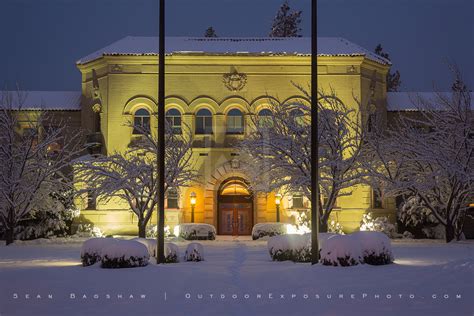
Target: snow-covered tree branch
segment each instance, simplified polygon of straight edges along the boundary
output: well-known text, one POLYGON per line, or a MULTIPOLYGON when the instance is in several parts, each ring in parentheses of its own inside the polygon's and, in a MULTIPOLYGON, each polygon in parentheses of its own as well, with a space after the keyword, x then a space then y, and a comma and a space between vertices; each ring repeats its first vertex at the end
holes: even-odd
MULTIPOLYGON (((129 147, 125 153, 115 153, 109 156, 90 157, 77 162, 75 170, 77 182, 85 189, 78 190, 78 194, 93 191, 99 201, 106 202, 115 197, 120 198, 127 202, 131 209, 138 216, 139 237, 145 237, 146 227, 158 202, 157 191, 158 180, 156 155, 159 144, 155 135, 147 130, 142 130, 142 140, 129 147)), ((189 128, 183 127, 183 135, 174 133, 171 127, 167 124, 166 128, 165 171, 165 193, 170 188, 178 190, 198 180, 198 175, 192 164, 192 140, 189 128)), ((142 128, 135 125, 136 130, 142 128)))
MULTIPOLYGON (((248 174, 253 175, 252 184, 256 190, 265 192, 280 191, 291 193, 303 193, 309 200, 311 195, 311 149, 310 114, 311 108, 310 103, 302 100, 291 104, 285 103, 273 102, 270 108, 271 116, 264 117, 256 115, 252 116, 252 132, 241 144, 241 148, 248 160, 246 166, 248 174)), ((332 92, 327 94, 320 92, 318 97, 319 121, 320 187, 320 223, 321 231, 326 231, 329 215, 335 206, 338 197, 351 194, 351 187, 361 182, 364 175, 360 168, 362 156, 363 135, 358 111, 347 106, 332 92)), ((299 87, 307 99, 311 98, 303 88, 299 87)))
POLYGON ((27 95, 19 90, 15 92, 3 91, 0 96, 0 221, 5 231, 7 245, 13 242, 15 237, 15 228, 22 220, 27 220, 30 212, 42 204, 44 197, 52 192, 58 192, 72 186, 72 181, 69 170, 71 160, 80 153, 82 149, 80 132, 70 130, 64 122, 55 118, 53 114, 47 111, 28 111, 22 108, 27 95))
POLYGON ((417 197, 422 204, 427 208, 440 224, 445 226, 447 242, 461 237, 464 219, 469 203, 473 203, 474 191, 474 136, 471 93, 463 83, 459 70, 454 66, 455 83, 451 94, 437 93, 434 100, 423 99, 417 96, 413 96, 412 100, 418 109, 415 115, 400 115, 386 131, 377 131, 370 136, 368 144, 372 155, 370 160, 378 163, 371 170, 373 184, 379 188, 385 195, 392 196, 402 195, 417 197))

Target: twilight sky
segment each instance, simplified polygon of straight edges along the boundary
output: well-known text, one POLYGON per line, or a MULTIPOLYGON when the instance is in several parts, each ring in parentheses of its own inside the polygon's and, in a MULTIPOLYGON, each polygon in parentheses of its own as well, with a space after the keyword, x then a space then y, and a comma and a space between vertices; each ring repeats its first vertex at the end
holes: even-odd
MULTIPOLYGON (((0 85, 12 87, 17 81, 26 90, 80 90, 80 75, 75 66, 76 60, 127 35, 153 36, 158 34, 158 0, 0 0, 0 85)), ((474 0, 319 0, 318 29, 319 36, 334 36, 343 37, 371 50, 379 43, 389 52, 395 69, 401 70, 402 91, 432 91, 434 83, 438 90, 449 90, 451 77, 446 65, 447 60, 455 61, 463 71, 464 77, 472 90, 474 83, 474 24, 472 20, 474 0)), ((167 36, 202 36, 206 28, 212 25, 220 36, 267 36, 274 16, 283 0, 167 0, 167 36)), ((290 6, 303 11, 303 36, 310 36, 310 0, 290 0, 290 6)))

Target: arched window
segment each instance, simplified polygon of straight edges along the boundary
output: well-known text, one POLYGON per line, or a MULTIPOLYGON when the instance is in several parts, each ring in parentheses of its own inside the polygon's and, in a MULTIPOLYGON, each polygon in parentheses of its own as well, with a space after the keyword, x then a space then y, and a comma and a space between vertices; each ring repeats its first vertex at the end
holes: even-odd
POLYGON ((181 126, 182 122, 181 117, 181 113, 176 109, 171 109, 166 112, 166 119, 168 123, 171 126, 173 134, 181 134, 182 132, 181 126))
POLYGON ((295 109, 291 111, 291 115, 297 125, 302 126, 304 125, 305 117, 303 111, 299 109, 295 109))
POLYGON ((196 126, 195 133, 198 134, 211 134, 213 133, 212 126, 212 113, 207 109, 200 109, 196 114, 196 126))
POLYGON ((242 134, 244 130, 243 121, 243 113, 238 109, 233 109, 228 112, 227 117, 227 134, 242 134))
POLYGON ((142 109, 137 110, 134 115, 134 125, 133 134, 138 135, 151 132, 150 131, 150 114, 148 110, 142 108, 142 109))
POLYGON ((259 127, 271 127, 273 124, 272 118, 272 114, 271 110, 267 109, 262 109, 258 114, 258 123, 259 127))

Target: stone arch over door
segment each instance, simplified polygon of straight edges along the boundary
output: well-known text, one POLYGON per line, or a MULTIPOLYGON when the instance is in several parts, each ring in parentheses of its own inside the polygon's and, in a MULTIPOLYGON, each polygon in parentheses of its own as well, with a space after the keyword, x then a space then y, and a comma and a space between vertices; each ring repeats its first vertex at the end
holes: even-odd
MULTIPOLYGON (((228 161, 215 169, 206 183, 204 193, 204 222, 214 225, 217 229, 218 225, 218 193, 219 189, 224 182, 230 178, 240 178, 249 181, 249 177, 245 173, 240 166, 243 163, 237 160, 228 161)), ((259 222, 265 221, 266 215, 266 198, 258 194, 258 192, 254 192, 253 199, 253 223, 255 224, 259 222)))

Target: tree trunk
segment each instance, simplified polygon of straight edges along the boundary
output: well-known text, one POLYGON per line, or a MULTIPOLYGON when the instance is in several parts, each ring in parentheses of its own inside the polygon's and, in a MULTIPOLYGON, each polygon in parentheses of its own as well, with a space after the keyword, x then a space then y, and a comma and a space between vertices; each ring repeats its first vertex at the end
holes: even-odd
POLYGON ((144 220, 139 220, 138 223, 138 237, 141 238, 146 238, 146 224, 144 220))
POLYGON ((12 228, 8 228, 5 233, 5 234, 6 245, 12 244, 14 241, 14 229, 12 228))
POLYGON ((327 220, 322 219, 324 220, 320 221, 319 232, 324 233, 328 232, 328 225, 327 220))
POLYGON ((445 235, 446 239, 445 239, 447 243, 448 243, 454 239, 455 237, 455 228, 452 224, 452 223, 448 221, 445 227, 445 235))

